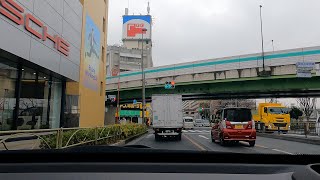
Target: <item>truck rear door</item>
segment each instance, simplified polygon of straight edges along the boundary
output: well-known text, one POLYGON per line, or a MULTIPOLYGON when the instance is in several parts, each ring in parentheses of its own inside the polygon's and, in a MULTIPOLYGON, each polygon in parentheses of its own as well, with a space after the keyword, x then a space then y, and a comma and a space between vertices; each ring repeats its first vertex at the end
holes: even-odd
POLYGON ((154 96, 152 97, 152 101, 153 119, 153 126, 156 127, 163 127, 165 126, 166 114, 166 101, 165 103, 166 98, 164 97, 158 96, 154 96))
POLYGON ((166 117, 165 125, 168 127, 183 127, 183 122, 182 103, 182 96, 173 95, 169 95, 165 97, 167 100, 165 104, 167 108, 167 114, 166 112, 167 119, 166 117))

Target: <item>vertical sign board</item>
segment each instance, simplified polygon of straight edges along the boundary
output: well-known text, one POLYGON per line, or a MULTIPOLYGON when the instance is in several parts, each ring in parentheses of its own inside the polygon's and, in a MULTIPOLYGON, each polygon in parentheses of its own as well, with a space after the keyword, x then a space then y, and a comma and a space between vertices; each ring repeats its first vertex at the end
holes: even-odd
POLYGON ((98 79, 99 69, 101 54, 100 33, 100 31, 88 14, 86 16, 85 41, 85 45, 84 72, 85 70, 84 77, 84 86, 95 91, 98 91, 99 85, 98 79))
POLYGON ((314 62, 300 62, 296 63, 296 66, 297 74, 296 74, 298 78, 311 78, 312 76, 311 72, 314 68, 315 64, 314 62))
POLYGON ((137 40, 142 39, 142 33, 143 35, 143 39, 151 39, 151 16, 149 15, 129 15, 131 16, 126 15, 124 16, 123 17, 123 39, 128 40, 128 39, 137 40), (147 29, 147 31, 142 31, 142 29, 147 29))
POLYGON ((320 76, 320 64, 316 64, 315 67, 316 72, 316 76, 320 76))

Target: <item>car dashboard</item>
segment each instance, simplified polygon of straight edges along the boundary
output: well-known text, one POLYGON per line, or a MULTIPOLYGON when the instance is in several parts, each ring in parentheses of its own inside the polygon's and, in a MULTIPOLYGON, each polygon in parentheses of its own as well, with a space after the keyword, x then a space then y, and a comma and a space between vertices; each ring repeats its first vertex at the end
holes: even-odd
POLYGON ((178 180, 206 180, 219 179, 224 180, 231 179, 240 180, 244 179, 249 180, 254 179, 265 180, 269 179, 290 180, 306 180, 320 179, 320 171, 319 156, 311 155, 265 155, 229 154, 210 152, 203 152, 155 150, 144 148, 99 147, 95 153, 90 153, 95 149, 92 147, 88 149, 85 149, 43 152, 4 152, 0 153, 1 162, 0 165, 0 179, 17 180, 57 179, 61 180, 68 179, 83 179, 98 180, 103 179, 118 180, 122 179, 139 180, 161 180, 165 179, 178 180))

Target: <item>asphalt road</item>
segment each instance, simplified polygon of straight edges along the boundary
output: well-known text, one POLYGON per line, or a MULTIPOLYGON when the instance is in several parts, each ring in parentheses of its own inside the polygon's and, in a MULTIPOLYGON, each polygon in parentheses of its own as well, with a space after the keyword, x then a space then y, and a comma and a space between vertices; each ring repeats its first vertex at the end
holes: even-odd
POLYGON ((170 140, 168 141, 155 141, 154 135, 152 130, 149 131, 149 133, 129 143, 128 145, 144 145, 152 148, 159 149, 182 150, 188 150, 211 151, 229 152, 244 153, 251 153, 284 154, 320 154, 320 145, 315 145, 284 140, 262 137, 257 137, 256 144, 254 147, 249 147, 249 144, 245 142, 240 142, 239 144, 235 145, 222 146, 211 141, 210 132, 210 128, 203 127, 199 127, 192 130, 184 130, 181 141, 170 140))

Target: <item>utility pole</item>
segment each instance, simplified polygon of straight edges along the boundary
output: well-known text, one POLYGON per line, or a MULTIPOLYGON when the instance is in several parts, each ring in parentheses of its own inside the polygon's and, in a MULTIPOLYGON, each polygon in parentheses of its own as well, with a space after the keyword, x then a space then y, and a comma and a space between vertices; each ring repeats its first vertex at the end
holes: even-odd
POLYGON ((262 52, 263 66, 263 73, 265 70, 265 62, 264 49, 264 45, 263 30, 262 15, 262 5, 260 5, 260 22, 261 28, 260 26, 261 30, 261 38, 262 44, 261 42, 262 46, 262 52))
POLYGON ((118 118, 116 124, 119 123, 120 123, 120 59, 119 57, 118 72, 118 87, 117 102, 117 112, 118 118))
POLYGON ((143 45, 143 35, 146 31, 147 33, 147 29, 143 28, 145 29, 142 29, 142 40, 141 55, 141 62, 142 78, 142 122, 145 123, 145 80, 144 65, 143 50, 144 50, 143 45))

